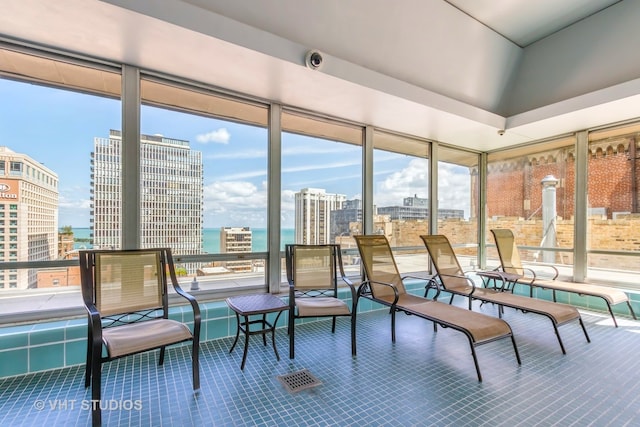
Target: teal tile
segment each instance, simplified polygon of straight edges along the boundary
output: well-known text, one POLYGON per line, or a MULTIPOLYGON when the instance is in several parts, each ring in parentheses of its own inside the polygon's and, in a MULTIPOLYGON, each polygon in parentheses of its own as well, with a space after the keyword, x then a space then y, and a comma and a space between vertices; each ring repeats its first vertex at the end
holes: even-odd
POLYGON ((28 333, 15 333, 0 335, 0 350, 5 350, 19 348, 28 346, 28 333))
POLYGON ((81 338, 86 339, 88 331, 88 327, 86 323, 80 324, 74 324, 76 323, 68 325, 65 329, 65 340, 72 340, 81 338))
POLYGON ((29 348, 29 372, 34 372, 59 368, 64 367, 64 344, 62 343, 39 346, 29 348))
POLYGON ((0 351, 0 377, 4 377, 24 374, 28 373, 28 351, 25 347, 24 349, 19 349, 4 351, 0 351))
POLYGON ((35 329, 29 333, 29 343, 32 347, 34 345, 45 344, 50 343, 63 342, 65 337, 65 328, 61 327, 53 327, 55 328, 43 329, 35 329))
POLYGON ((78 341, 69 341, 65 342, 64 346, 65 352, 65 366, 71 366, 81 364, 85 364, 86 360, 86 355, 87 347, 86 340, 80 340, 78 341))
MULTIPOLYGON (((218 319, 210 320, 203 322, 204 332, 203 336, 205 340, 212 340, 226 337, 230 335, 230 321, 226 318, 218 319)), ((235 327, 236 323, 234 318, 233 323, 232 336, 235 336, 235 327)))

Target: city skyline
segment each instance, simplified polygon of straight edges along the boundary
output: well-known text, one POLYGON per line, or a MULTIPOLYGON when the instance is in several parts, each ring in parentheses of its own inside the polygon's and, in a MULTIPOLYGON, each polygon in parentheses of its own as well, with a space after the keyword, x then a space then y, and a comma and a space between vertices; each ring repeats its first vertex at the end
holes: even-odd
MULTIPOLYGON (((13 102, 0 105, 0 144, 30 156, 58 174, 60 183, 59 226, 90 227, 90 155, 95 137, 108 138, 110 129, 121 130, 121 104, 117 100, 4 79, 0 79, 0 96, 13 102)), ((204 164, 204 227, 241 226, 266 227, 267 174, 267 129, 143 105, 141 115, 141 133, 190 141, 192 149, 202 151, 204 164)), ((327 192, 345 194, 349 200, 361 198, 361 147, 289 133, 282 133, 282 194, 281 219, 283 228, 294 228, 294 194, 302 188, 309 187, 325 188, 327 192)), ((378 206, 402 204, 402 197, 417 195, 427 197, 428 160, 376 151, 374 173, 374 201, 378 206)), ((440 208, 463 209, 469 218, 469 169, 441 163, 439 171, 440 187, 440 208)))

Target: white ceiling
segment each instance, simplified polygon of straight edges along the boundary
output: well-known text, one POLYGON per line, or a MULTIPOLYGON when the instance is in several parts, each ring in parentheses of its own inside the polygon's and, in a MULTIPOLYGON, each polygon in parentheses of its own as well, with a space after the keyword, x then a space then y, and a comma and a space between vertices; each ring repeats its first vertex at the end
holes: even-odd
POLYGON ((635 29, 640 18, 640 2, 629 0, 403 0, 390 9, 388 0, 324 0, 318 3, 295 0, 164 0, 160 2, 128 0, 0 0, 0 38, 19 40, 92 57, 131 64, 291 106, 396 131, 485 151, 640 116, 640 40, 635 29), (311 49, 319 49, 326 59, 320 72, 305 68, 304 55, 311 49), (506 128, 504 137, 496 131, 506 128))
POLYGON ((497 0, 445 0, 449 3, 521 47, 525 47, 594 14, 599 12, 621 0, 497 0))

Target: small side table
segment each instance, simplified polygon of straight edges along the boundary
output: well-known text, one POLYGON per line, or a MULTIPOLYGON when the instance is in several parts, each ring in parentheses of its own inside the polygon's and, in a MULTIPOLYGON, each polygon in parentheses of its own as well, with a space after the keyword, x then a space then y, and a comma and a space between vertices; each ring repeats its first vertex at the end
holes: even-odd
POLYGON ((263 342, 266 347, 266 334, 270 332, 272 335, 272 343, 274 351, 278 361, 280 360, 275 341, 275 327, 282 312, 290 307, 279 298, 270 294, 256 294, 231 297, 226 299, 226 303, 235 313, 238 325, 235 339, 229 353, 233 351, 238 341, 239 335, 241 331, 245 334, 245 340, 244 351, 241 366, 242 371, 245 366, 250 335, 261 334, 263 337, 263 342), (278 312, 273 324, 267 321, 266 314, 278 312), (254 324, 260 325, 260 329, 252 330, 249 327, 254 324), (261 319, 250 320, 250 316, 261 315, 261 319), (243 322, 240 321, 240 316, 243 316, 243 322))

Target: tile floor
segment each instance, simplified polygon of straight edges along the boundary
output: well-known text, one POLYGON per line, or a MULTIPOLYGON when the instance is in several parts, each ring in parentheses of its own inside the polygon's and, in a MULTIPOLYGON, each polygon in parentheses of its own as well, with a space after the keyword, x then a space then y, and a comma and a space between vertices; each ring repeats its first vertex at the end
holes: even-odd
MULTIPOLYGON (((478 383, 466 338, 456 331, 441 329, 434 335, 431 324, 422 319, 402 314, 397 317, 397 343, 390 342, 389 315, 383 309, 358 316, 358 357, 351 359, 348 320, 340 318, 336 334, 331 335, 329 321, 304 324, 297 328, 296 360, 288 360, 288 342, 285 328, 277 330, 277 344, 282 359, 277 362, 270 345, 263 347, 258 336, 252 337, 244 373, 240 369, 243 345, 228 354, 232 339, 204 342, 201 351, 201 390, 194 395, 191 388, 189 347, 170 348, 164 367, 157 367, 154 352, 126 358, 104 365, 103 399, 113 408, 103 411, 103 426, 515 426, 640 426, 640 322, 620 317, 620 328, 614 328, 610 318, 604 314, 581 311, 592 342, 587 343, 577 322, 559 327, 568 353, 563 356, 549 321, 541 316, 520 313, 507 309, 504 318, 512 325, 523 362, 518 367, 509 339, 478 346, 478 357, 484 381, 478 383), (294 393, 287 391, 277 376, 307 368, 323 384, 294 393)), ((83 387, 83 366, 0 379, 0 426, 90 426, 90 411, 86 409, 86 399, 90 399, 90 390, 83 387)), ((495 308, 475 306, 476 310, 494 314, 495 308)))

